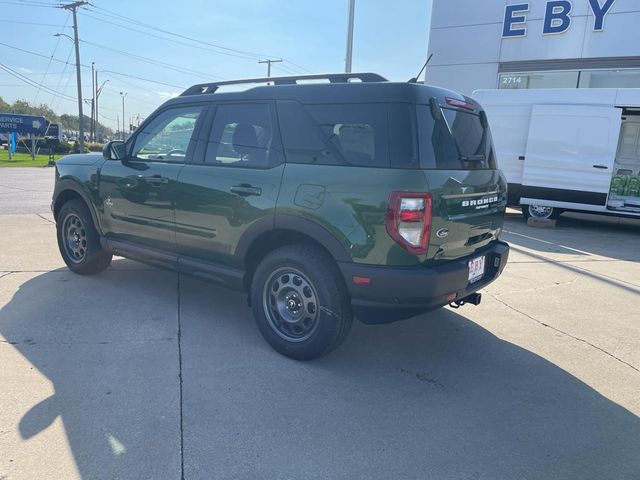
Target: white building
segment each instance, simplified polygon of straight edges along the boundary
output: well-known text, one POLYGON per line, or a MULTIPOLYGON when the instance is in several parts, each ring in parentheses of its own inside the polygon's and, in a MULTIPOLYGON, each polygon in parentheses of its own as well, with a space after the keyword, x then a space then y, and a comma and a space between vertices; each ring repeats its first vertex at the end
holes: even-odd
POLYGON ((426 83, 453 89, 468 94, 478 88, 555 88, 640 87, 640 0, 433 0, 429 50, 433 57, 426 71, 426 83))

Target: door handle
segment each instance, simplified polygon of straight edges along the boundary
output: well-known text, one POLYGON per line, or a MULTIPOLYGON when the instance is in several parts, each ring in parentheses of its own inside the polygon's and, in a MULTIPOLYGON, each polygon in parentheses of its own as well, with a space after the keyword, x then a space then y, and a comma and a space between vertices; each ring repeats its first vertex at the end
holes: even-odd
POLYGON ((525 160, 525 156, 518 156, 518 160, 523 161, 525 160))
POLYGON ((152 175, 154 176, 147 177, 146 180, 148 183, 155 184, 166 184, 169 182, 168 178, 163 177, 159 175, 152 175))
POLYGON ((597 164, 592 166, 594 167, 592 168, 603 169, 608 169, 609 167, 607 165, 597 164))
POLYGON ((230 188, 230 192, 242 196, 260 196, 262 193, 262 189, 258 187, 254 187, 250 185, 246 184, 239 185, 235 185, 230 188))

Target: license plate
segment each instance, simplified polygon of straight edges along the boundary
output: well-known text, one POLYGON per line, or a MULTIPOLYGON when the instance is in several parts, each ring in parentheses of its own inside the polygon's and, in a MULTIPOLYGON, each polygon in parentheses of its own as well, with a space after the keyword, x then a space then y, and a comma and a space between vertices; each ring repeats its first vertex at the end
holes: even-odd
POLYGON ((481 256, 471 260, 468 263, 469 272, 468 277, 469 283, 472 283, 480 279, 484 275, 485 269, 485 256, 481 256))

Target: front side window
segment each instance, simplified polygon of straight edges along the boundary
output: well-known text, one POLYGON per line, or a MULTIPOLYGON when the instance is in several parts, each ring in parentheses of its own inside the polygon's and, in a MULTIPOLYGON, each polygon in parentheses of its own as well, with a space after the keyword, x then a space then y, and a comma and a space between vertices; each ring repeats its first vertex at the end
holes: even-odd
POLYGON ((206 163, 231 166, 255 168, 266 168, 281 163, 279 150, 274 143, 274 131, 269 104, 224 104, 217 107, 205 159, 206 163))
POLYGON ((142 160, 147 160, 173 162, 184 162, 197 121, 204 107, 200 106, 189 106, 169 109, 162 112, 148 124, 144 128, 136 137, 132 153, 132 157, 142 160))

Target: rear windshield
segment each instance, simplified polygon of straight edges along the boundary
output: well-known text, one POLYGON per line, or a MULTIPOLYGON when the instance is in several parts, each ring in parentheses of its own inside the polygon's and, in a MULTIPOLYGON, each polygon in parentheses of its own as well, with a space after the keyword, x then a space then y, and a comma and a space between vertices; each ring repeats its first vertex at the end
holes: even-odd
POLYGON ((431 114, 429 106, 401 103, 327 104, 301 104, 296 101, 277 101, 278 113, 287 162, 406 169, 476 169, 495 168, 489 130, 484 128, 479 115, 451 109, 442 109, 442 115, 437 122, 431 114))
POLYGON ((462 110, 438 107, 443 115, 433 115, 430 106, 421 105, 417 106, 421 168, 428 169, 491 169, 496 168, 494 152, 489 128, 484 126, 479 114, 462 110))

